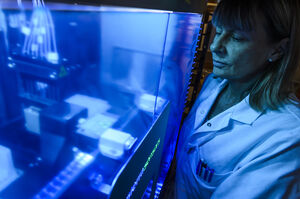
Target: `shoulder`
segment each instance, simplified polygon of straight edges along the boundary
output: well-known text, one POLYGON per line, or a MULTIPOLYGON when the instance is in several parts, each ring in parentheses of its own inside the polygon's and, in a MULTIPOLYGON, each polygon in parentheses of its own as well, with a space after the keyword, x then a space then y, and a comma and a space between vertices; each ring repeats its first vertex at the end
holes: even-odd
POLYGON ((278 146, 284 143, 288 144, 290 146, 296 144, 296 145, 300 143, 300 108, 298 104, 286 104, 280 108, 276 111, 272 110, 267 111, 264 115, 263 113, 260 118, 259 117, 255 126, 259 128, 263 132, 270 138, 265 140, 274 146, 278 146))
POLYGON ((295 144, 300 142, 300 109, 299 104, 295 104, 289 103, 281 107, 277 110, 267 110, 256 119, 251 125, 250 129, 254 130, 256 136, 264 138, 264 140, 272 145, 280 145, 283 143, 287 142, 291 144, 295 144))
POLYGON ((284 113, 291 116, 293 118, 297 121, 298 121, 299 127, 300 125, 300 103, 298 102, 294 102, 292 103, 284 105, 281 109, 280 107, 280 112, 284 113))
POLYGON ((284 126, 285 126, 291 130, 295 128, 300 129, 297 127, 300 127, 300 104, 296 102, 292 103, 286 104, 279 108, 280 109, 275 111, 271 110, 267 111, 266 112, 265 116, 270 118, 273 122, 271 123, 275 124, 276 121, 276 125, 274 125, 279 127, 279 125, 284 126))
POLYGON ((288 171, 296 169, 300 169, 300 162, 298 158, 300 151, 300 109, 298 105, 294 104, 287 104, 282 107, 276 111, 272 110, 268 110, 257 119, 249 128, 249 132, 246 139, 252 140, 249 142, 249 146, 256 146, 249 150, 246 158, 240 162, 236 168, 239 168, 248 164, 251 162, 263 162, 269 160, 275 164, 275 162, 285 162, 290 161, 288 171))
POLYGON ((300 141, 300 104, 298 103, 291 104, 293 103, 291 103, 284 106, 280 109, 280 113, 283 115, 281 116, 286 118, 287 125, 288 124, 290 127, 292 135, 298 138, 298 141, 300 141))

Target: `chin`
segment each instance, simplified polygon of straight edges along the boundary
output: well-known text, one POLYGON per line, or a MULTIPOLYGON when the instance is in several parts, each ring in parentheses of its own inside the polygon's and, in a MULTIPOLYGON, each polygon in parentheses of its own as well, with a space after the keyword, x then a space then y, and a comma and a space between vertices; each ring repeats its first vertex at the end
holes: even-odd
POLYGON ((224 79, 233 80, 235 80, 239 78, 239 75, 235 74, 231 71, 229 70, 225 70, 215 67, 213 69, 213 74, 217 77, 224 79))
POLYGON ((227 76, 229 75, 225 73, 221 70, 220 69, 216 69, 214 66, 213 70, 213 74, 218 77, 225 79, 227 79, 229 77, 231 76, 227 76))

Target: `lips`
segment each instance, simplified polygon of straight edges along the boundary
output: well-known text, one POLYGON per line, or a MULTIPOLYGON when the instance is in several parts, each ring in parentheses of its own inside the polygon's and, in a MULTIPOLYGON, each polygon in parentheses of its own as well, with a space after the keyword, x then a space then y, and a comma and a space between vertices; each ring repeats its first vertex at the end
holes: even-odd
POLYGON ((222 68, 228 66, 228 64, 226 63, 214 60, 213 61, 213 65, 218 68, 222 68))

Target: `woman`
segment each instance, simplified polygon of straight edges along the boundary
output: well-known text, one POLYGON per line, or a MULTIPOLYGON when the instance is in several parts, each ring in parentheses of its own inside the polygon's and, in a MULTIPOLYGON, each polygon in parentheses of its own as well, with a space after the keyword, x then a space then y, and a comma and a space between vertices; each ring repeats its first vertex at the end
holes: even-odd
POLYGON ((216 34, 211 47, 214 67, 213 73, 207 77, 200 93, 193 107, 182 128, 178 151, 176 177, 176 198, 219 198, 223 199, 254 198, 296 198, 300 196, 300 106, 293 94, 292 79, 299 63, 300 55, 300 0, 221 0, 215 11, 212 21, 216 28, 216 34))

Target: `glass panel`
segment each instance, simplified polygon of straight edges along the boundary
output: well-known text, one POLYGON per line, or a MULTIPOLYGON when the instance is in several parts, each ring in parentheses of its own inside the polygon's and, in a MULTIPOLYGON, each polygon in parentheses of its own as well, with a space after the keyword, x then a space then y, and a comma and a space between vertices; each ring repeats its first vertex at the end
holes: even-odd
POLYGON ((8 180, 3 174, 0 178, 7 183, 2 186, 4 198, 26 197, 39 197, 60 194, 65 187, 71 184, 84 169, 94 162, 90 177, 96 182, 92 186, 104 196, 109 196, 112 185, 132 155, 146 136, 154 121, 154 112, 161 71, 169 12, 151 12, 147 10, 110 7, 71 6, 59 4, 51 4, 45 6, 39 1, 32 7, 31 2, 22 3, 18 1, 19 5, 8 3, 4 4, 0 14, 1 28, 1 47, 2 57, 1 62, 0 129, 1 161, 8 162, 4 169, 15 176, 8 180), (24 183, 31 178, 31 184, 24 183), (21 190, 28 190, 25 194, 21 190))
MULTIPOLYGON (((192 67, 194 60, 200 29, 202 19, 202 15, 189 13, 172 13, 170 16, 168 27, 164 56, 162 72, 160 83, 159 91, 157 99, 168 99, 171 103, 170 113, 167 127, 167 131, 165 136, 164 149, 162 157, 161 170, 159 177, 158 190, 163 183, 169 169, 175 150, 181 118, 185 104, 185 100, 187 96, 187 91, 191 74, 192 67)), ((161 111, 158 107, 157 112, 161 111)))

